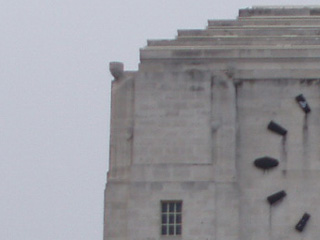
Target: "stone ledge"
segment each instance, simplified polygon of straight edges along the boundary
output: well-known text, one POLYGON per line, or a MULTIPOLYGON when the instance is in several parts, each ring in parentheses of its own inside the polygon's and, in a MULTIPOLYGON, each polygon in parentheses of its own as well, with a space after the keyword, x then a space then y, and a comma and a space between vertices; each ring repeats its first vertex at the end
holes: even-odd
POLYGON ((267 7, 263 6, 261 6, 250 8, 244 9, 240 9, 239 12, 239 17, 263 16, 319 16, 320 14, 320 6, 309 6, 311 7, 305 6, 298 7, 288 6, 281 6, 273 7, 275 6, 267 7))
POLYGON ((248 29, 244 28, 242 29, 238 28, 232 29, 217 29, 195 30, 178 30, 178 37, 183 36, 213 36, 217 35, 222 36, 230 35, 243 36, 273 36, 296 35, 300 36, 311 35, 319 35, 320 37, 320 31, 319 27, 307 28, 292 28, 292 29, 283 27, 285 28, 256 28, 248 29))
POLYGON ((180 37, 174 40, 148 40, 148 47, 175 46, 215 46, 224 47, 229 48, 227 47, 231 45, 236 46, 280 46, 300 46, 302 45, 307 46, 311 46, 320 45, 320 36, 308 37, 290 36, 292 37, 229 37, 208 37, 204 38, 198 37, 180 37))
POLYGON ((140 60, 151 59, 242 59, 249 58, 260 59, 267 58, 280 59, 278 58, 284 59, 288 58, 295 59, 300 59, 302 58, 307 59, 309 58, 320 59, 320 46, 312 47, 309 46, 304 48, 292 47, 267 47, 263 48, 253 47, 242 48, 236 47, 231 48, 207 47, 195 47, 191 48, 185 47, 166 47, 155 47, 144 49, 140 51, 140 60))
POLYGON ((268 17, 270 18, 257 17, 259 18, 253 17, 249 17, 251 18, 240 18, 237 20, 208 20, 208 25, 209 27, 218 26, 226 26, 224 27, 231 26, 229 27, 236 26, 257 26, 264 25, 273 26, 280 25, 285 26, 296 25, 300 25, 304 26, 309 25, 316 25, 320 24, 320 17, 312 17, 308 18, 304 17, 296 18, 298 17, 286 18, 274 18, 268 17))

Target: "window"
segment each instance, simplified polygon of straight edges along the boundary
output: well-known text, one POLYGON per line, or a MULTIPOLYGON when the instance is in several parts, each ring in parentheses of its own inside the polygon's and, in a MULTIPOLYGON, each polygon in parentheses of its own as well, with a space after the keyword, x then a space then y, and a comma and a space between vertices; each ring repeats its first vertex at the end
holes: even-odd
POLYGON ((161 235, 168 236, 170 236, 181 235, 182 231, 182 201, 161 201, 161 235))

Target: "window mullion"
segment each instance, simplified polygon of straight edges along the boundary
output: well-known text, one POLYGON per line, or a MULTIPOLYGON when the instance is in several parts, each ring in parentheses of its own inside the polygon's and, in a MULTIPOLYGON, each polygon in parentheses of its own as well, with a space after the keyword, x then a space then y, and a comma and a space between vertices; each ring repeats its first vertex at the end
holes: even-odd
POLYGON ((177 202, 176 204, 175 202, 174 207, 173 221, 174 235, 176 235, 176 216, 177 206, 177 202))

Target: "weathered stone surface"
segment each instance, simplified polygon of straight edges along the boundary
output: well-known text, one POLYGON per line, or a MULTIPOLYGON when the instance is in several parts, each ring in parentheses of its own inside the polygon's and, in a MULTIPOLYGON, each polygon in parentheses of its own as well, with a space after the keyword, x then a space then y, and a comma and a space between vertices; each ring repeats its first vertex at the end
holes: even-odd
POLYGON ((105 240, 159 240, 163 239, 204 240, 235 240, 316 239, 319 235, 317 221, 320 217, 319 203, 320 181, 320 72, 319 68, 320 52, 320 7, 257 7, 241 10, 237 20, 210 20, 208 28, 203 30, 181 30, 175 40, 150 40, 147 47, 141 50, 141 63, 137 72, 124 72, 112 84, 112 98, 110 152, 110 165, 105 200, 105 240), (165 237, 160 235, 161 216, 160 205, 162 200, 178 200, 183 202, 182 223, 182 235, 178 237, 165 237), (253 161, 263 155, 279 160, 279 166, 269 171, 262 171, 253 165, 253 161), (283 190, 287 196, 281 203, 270 206, 266 197, 283 190), (302 233, 295 231, 294 227, 305 212, 311 213, 311 217, 302 233), (287 129, 287 134, 282 136, 271 132, 266 128, 271 120, 287 129), (295 98, 302 93, 312 110, 307 114, 301 109, 295 98))

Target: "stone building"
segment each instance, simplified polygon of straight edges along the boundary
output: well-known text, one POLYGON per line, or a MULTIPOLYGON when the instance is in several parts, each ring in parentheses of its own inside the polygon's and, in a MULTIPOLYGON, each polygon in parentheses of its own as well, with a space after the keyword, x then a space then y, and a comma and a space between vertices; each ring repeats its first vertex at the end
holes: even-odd
POLYGON ((121 63, 114 62, 109 65, 115 79, 112 83, 112 102, 110 152, 110 160, 105 199, 105 219, 104 240, 284 240, 314 240, 320 237, 320 144, 320 7, 256 7, 240 10, 237 20, 209 20, 207 29, 200 30, 179 30, 175 40, 151 40, 140 52, 141 63, 137 72, 125 72, 121 63))

